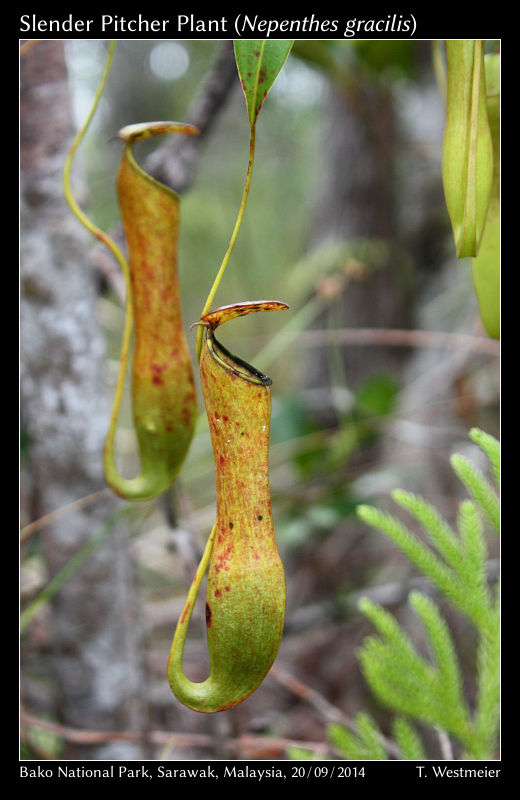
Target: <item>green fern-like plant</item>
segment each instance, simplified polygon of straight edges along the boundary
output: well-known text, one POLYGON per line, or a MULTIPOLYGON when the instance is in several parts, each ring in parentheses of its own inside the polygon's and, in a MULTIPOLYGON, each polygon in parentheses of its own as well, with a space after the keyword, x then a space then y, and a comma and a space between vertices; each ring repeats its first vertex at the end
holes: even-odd
POLYGON ((357 734, 337 723, 330 724, 327 731, 328 737, 335 750, 341 753, 348 753, 351 760, 388 760, 388 754, 382 742, 382 736, 376 722, 366 712, 359 712, 354 719, 357 730, 357 734))
MULTIPOLYGON (((465 700, 462 674, 454 645, 447 625, 435 602, 426 594, 416 591, 410 592, 409 603, 422 624, 429 647, 429 659, 420 654, 397 621, 387 610, 365 598, 360 601, 360 610, 374 625, 377 635, 366 638, 359 654, 363 675, 377 698, 400 715, 394 726, 394 742, 404 759, 420 757, 422 746, 410 720, 431 726, 461 742, 463 749, 461 758, 480 759, 493 758, 497 745, 499 702, 499 592, 491 590, 487 576, 487 548, 484 529, 484 521, 498 534, 500 526, 499 490, 500 474, 500 450, 498 440, 478 429, 472 429, 469 436, 487 455, 494 478, 495 487, 469 460, 460 455, 451 456, 451 465, 471 497, 460 504, 456 531, 422 497, 398 489, 391 494, 395 502, 417 520, 428 537, 430 544, 425 544, 394 516, 367 505, 360 505, 357 510, 359 518, 387 536, 429 580, 438 592, 473 623, 478 637, 475 706, 472 710, 465 700)), ((344 741, 341 751, 348 758, 359 757, 359 749, 350 741, 344 741)), ((357 746, 366 741, 366 734, 360 728, 357 746)))
POLYGON ((411 591, 408 601, 423 626, 429 649, 428 659, 419 653, 403 628, 386 609, 365 597, 360 601, 359 608, 375 627, 377 634, 366 638, 358 655, 364 677, 377 698, 396 713, 390 738, 384 737, 376 722, 364 712, 357 715, 353 731, 335 723, 328 726, 328 737, 335 751, 347 760, 397 758, 417 761, 427 757, 414 722, 433 727, 446 742, 451 736, 462 745, 461 759, 485 760, 493 757, 497 748, 499 713, 499 583, 491 590, 487 573, 487 550, 484 522, 498 535, 500 525, 499 492, 500 480, 500 446, 495 438, 476 428, 471 430, 470 437, 487 454, 495 486, 469 461, 461 455, 452 455, 451 466, 471 496, 459 506, 456 530, 422 497, 397 489, 392 494, 394 501, 420 524, 430 541, 426 545, 397 518, 368 505, 357 506, 358 517, 388 537, 429 580, 435 589, 474 625, 477 635, 476 689, 474 707, 470 708, 465 698, 462 673, 454 644, 447 624, 433 599, 423 592, 411 591))

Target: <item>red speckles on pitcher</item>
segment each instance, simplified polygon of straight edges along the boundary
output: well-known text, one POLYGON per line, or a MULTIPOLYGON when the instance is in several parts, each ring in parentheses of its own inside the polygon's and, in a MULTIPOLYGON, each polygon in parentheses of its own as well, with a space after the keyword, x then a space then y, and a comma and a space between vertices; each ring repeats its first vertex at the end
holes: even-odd
MULTIPOLYGON (((207 625, 207 634, 210 662, 210 676, 202 683, 193 683, 186 678, 182 669, 182 655, 189 617, 183 614, 177 628, 170 655, 168 673, 172 690, 181 702, 196 711, 213 712, 230 708, 248 697, 260 684, 270 668, 279 649, 284 621, 285 599, 285 578, 276 543, 271 513, 268 467, 271 391, 271 380, 226 350, 215 338, 214 331, 221 321, 255 311, 285 309, 286 304, 261 301, 225 307, 201 318, 207 329, 200 360, 201 383, 210 427, 216 473, 217 519, 197 574, 197 590, 208 562, 207 606, 210 610, 207 625)), ((194 583, 187 602, 192 604, 194 583)))
POLYGON ((125 142, 117 179, 118 197, 129 257, 130 295, 128 313, 132 315, 134 330, 134 351, 132 365, 132 405, 140 462, 140 471, 136 478, 123 478, 116 466, 114 452, 114 438, 120 399, 116 400, 105 449, 105 471, 107 482, 118 495, 131 500, 149 499, 164 491, 173 481, 181 468, 192 438, 197 410, 192 366, 182 321, 177 265, 177 251, 179 228, 179 198, 172 190, 151 178, 136 162, 132 148, 135 141, 157 134, 175 131, 190 134, 199 132, 191 125, 161 122, 126 126, 118 135, 125 142))

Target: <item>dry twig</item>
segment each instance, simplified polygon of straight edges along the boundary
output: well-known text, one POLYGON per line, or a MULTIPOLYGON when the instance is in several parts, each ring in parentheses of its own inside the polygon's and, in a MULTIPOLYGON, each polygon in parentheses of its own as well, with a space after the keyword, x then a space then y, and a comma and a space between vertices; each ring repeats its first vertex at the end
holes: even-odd
MULTIPOLYGON (((340 709, 333 705, 322 695, 314 689, 293 676, 281 667, 274 665, 271 669, 269 675, 295 695, 312 706, 323 717, 329 722, 339 723, 357 734, 357 728, 353 720, 340 709)), ((389 753, 397 758, 401 757, 400 753, 393 742, 381 736, 381 741, 389 753)))
MULTIPOLYGON (((72 743, 92 745, 117 740, 131 742, 144 741, 155 746, 184 749, 193 747, 213 749, 214 741, 211 735, 152 730, 143 733, 136 731, 98 731, 77 729, 40 719, 22 711, 21 718, 22 734, 26 742, 28 729, 37 728, 44 730, 72 743)), ((288 747, 303 747, 317 753, 328 753, 328 744, 288 739, 280 737, 266 737, 247 734, 229 740, 228 749, 239 759, 283 758, 288 747)), ((47 757, 41 752, 42 757, 47 757)))

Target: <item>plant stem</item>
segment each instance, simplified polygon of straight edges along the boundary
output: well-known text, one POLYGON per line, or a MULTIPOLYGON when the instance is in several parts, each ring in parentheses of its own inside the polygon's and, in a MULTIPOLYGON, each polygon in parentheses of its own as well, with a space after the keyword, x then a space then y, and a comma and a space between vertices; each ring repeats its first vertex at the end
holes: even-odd
MULTIPOLYGON (((236 223, 229 242, 228 247, 209 293, 205 304, 201 313, 201 317, 205 315, 211 308, 212 303, 219 286, 237 238, 244 214, 250 188, 253 170, 255 147, 255 133, 256 129, 254 125, 251 128, 249 160, 244 189, 236 223)), ((202 346, 203 332, 203 328, 200 326, 197 332, 196 347, 197 358, 200 362, 200 357, 202 346)))

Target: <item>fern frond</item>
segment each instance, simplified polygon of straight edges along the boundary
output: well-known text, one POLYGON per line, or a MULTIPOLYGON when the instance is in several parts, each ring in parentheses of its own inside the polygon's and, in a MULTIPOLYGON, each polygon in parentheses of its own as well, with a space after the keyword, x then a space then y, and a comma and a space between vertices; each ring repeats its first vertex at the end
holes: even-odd
POLYGON ((366 748, 368 758, 375 760, 385 760, 389 757, 385 749, 381 743, 382 734, 374 720, 368 714, 361 712, 355 718, 355 722, 362 740, 366 748))
POLYGON ((393 722, 392 728, 393 738, 399 749, 404 760, 424 760, 426 757, 421 739, 414 728, 409 721, 402 717, 396 717, 393 722))
POLYGON ((469 748, 473 748, 475 738, 468 710, 463 700, 460 674, 447 628, 429 598, 421 595, 413 599, 424 620, 436 662, 435 668, 416 652, 413 667, 404 666, 399 653, 390 643, 370 637, 365 641, 359 654, 359 658, 364 676, 372 690, 382 703, 398 712, 449 732, 469 748))
MULTIPOLYGON (((424 698, 432 697, 436 694, 435 685, 437 678, 435 669, 413 649, 400 647, 400 640, 389 641, 384 638, 370 636, 365 639, 358 655, 363 673, 374 694, 387 706, 413 717, 438 720, 437 714, 424 709, 424 698)), ((372 622, 380 614, 387 616, 388 612, 379 607, 378 614, 372 615, 372 622)))
POLYGON ((437 557, 435 553, 410 532, 402 523, 391 515, 383 512, 376 508, 365 505, 359 505, 356 509, 357 516, 365 522, 378 529, 391 539, 416 567, 458 608, 473 619, 474 613, 472 603, 468 601, 468 597, 464 587, 458 575, 437 557))
POLYGON ((460 535, 461 545, 461 555, 468 566, 468 573, 471 573, 471 580, 481 582, 486 580, 486 567, 487 549, 483 533, 482 523, 475 505, 472 501, 466 500, 459 505, 458 522, 458 527, 460 535))
POLYGON ((373 692, 383 704, 399 713, 434 724, 438 723, 438 714, 431 700, 435 695, 434 687, 435 677, 432 670, 428 680, 419 681, 412 672, 401 671, 398 660, 390 658, 381 659, 374 656, 374 650, 364 647, 359 654, 359 658, 363 674, 373 692))
POLYGON ((348 760, 357 760, 359 756, 360 744, 358 737, 342 725, 338 723, 330 723, 327 728, 327 734, 328 738, 337 752, 344 758, 348 760))
POLYGON ((411 695, 422 691, 423 687, 434 679, 433 671, 430 665, 418 655, 410 640, 395 618, 384 608, 363 597, 359 602, 358 606, 360 610, 372 623, 382 637, 367 637, 364 641, 361 657, 372 660, 377 663, 377 670, 372 673, 377 675, 383 667, 389 677, 389 682, 397 689, 411 695))
POLYGON ((410 640, 394 616, 383 607, 367 598, 360 598, 358 605, 359 610, 369 619, 379 632, 392 646, 396 650, 400 653, 403 659, 404 663, 414 664, 416 660, 416 653, 410 640))
POLYGON ((487 517, 494 529, 498 532, 500 531, 500 510, 498 497, 480 470, 467 459, 459 454, 456 454, 451 457, 450 462, 454 470, 461 481, 466 487, 470 495, 487 517))
POLYGON ((287 757, 291 760, 310 760, 314 761, 319 760, 328 760, 326 756, 320 753, 316 753, 303 747, 292 745, 287 748, 287 757))
POLYGON ((470 437, 486 454, 490 462, 494 477, 498 488, 500 487, 500 443, 492 436, 477 428, 473 428, 470 432, 470 437))
POLYGON ((431 691, 437 679, 435 671, 429 663, 416 654, 413 666, 404 665, 399 652, 381 640, 368 640, 366 646, 359 652, 359 658, 363 668, 371 674, 375 693, 380 695, 385 703, 394 708, 394 701, 396 697, 406 698, 408 714, 411 708, 419 708, 422 703, 422 698, 425 692, 431 691))
MULTIPOLYGON (((396 619, 387 610, 363 597, 358 606, 375 627, 378 635, 366 638, 359 652, 359 659, 366 682, 381 702, 399 714, 393 728, 396 744, 405 759, 424 759, 422 742, 406 718, 417 720, 458 739, 465 749, 461 758, 484 759, 493 757, 497 739, 499 704, 499 594, 494 597, 488 583, 487 568, 487 547, 484 532, 483 515, 498 532, 500 524, 500 509, 498 495, 482 473, 463 456, 453 455, 451 461, 452 467, 472 497, 459 504, 456 531, 422 497, 400 490, 393 491, 393 500, 416 519, 428 536, 431 546, 424 543, 399 520, 389 514, 367 505, 357 506, 358 517, 387 536, 456 608, 470 618, 477 628, 478 638, 476 703, 472 714, 465 700, 462 673, 449 629, 436 604, 427 595, 417 592, 410 593, 410 604, 424 627, 432 660, 422 657, 396 619)), ((471 438, 487 454, 498 488, 500 479, 500 455, 498 441, 477 429, 472 429, 471 438)))
POLYGON ((427 633, 432 654, 439 672, 439 678, 437 684, 437 692, 440 703, 446 707, 446 712, 452 717, 451 728, 460 730, 469 725, 469 712, 466 706, 463 695, 463 682, 459 664, 451 636, 446 623, 434 602, 429 597, 419 592, 415 591, 410 594, 409 600, 411 605, 423 624, 427 633))
POLYGON ((436 584, 447 585, 451 582, 451 575, 446 566, 442 564, 433 552, 415 537, 404 524, 391 515, 381 511, 377 508, 366 505, 359 505, 356 509, 357 515, 366 523, 382 531, 401 549, 414 564, 436 584))
POLYGON ((499 722, 500 680, 500 641, 499 606, 498 601, 491 613, 488 627, 482 634, 478 653, 477 668, 477 696, 474 723, 482 755, 476 757, 485 758, 492 754, 499 722))
POLYGON ((460 533, 462 555, 460 569, 463 579, 472 598, 473 610, 473 618, 479 621, 479 625, 487 625, 487 616, 490 612, 491 600, 487 582, 487 549, 483 531, 482 522, 475 505, 472 501, 466 500, 460 504, 458 516, 458 526, 460 533))
POLYGON ((357 733, 352 732, 340 724, 332 723, 328 726, 327 732, 329 738, 336 750, 348 760, 388 760, 388 755, 382 743, 382 734, 376 723, 368 714, 361 712, 355 718, 357 733))
POLYGON ((458 570, 461 555, 459 542, 455 533, 447 522, 440 516, 435 508, 420 496, 397 488, 391 493, 395 502, 410 513, 422 526, 447 564, 458 570))

